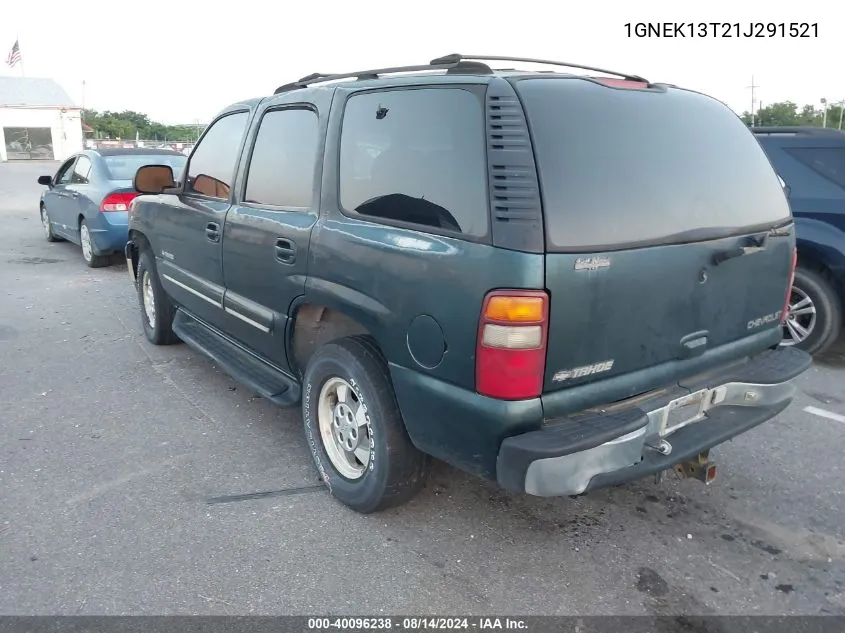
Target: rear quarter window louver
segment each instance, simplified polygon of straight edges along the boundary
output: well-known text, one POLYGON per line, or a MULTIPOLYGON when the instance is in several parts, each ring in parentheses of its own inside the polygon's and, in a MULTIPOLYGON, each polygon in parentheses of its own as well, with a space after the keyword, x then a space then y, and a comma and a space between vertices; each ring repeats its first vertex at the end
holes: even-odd
POLYGON ((494 80, 488 87, 486 102, 486 120, 492 235, 494 246, 530 252, 543 252, 543 246, 541 202, 537 174, 526 121, 521 104, 510 84, 503 80, 494 80))

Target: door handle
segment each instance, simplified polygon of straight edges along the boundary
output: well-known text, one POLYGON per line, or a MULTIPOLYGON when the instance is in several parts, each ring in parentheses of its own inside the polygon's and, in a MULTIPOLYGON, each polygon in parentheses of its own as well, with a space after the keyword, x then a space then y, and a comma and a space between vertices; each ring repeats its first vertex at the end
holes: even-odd
POLYGON ((205 231, 207 239, 212 242, 218 242, 220 238, 219 231, 220 226, 216 223, 211 222, 206 225, 205 231))
POLYGON ((276 260, 282 263, 290 264, 294 262, 296 258, 296 245, 292 240, 285 238, 277 238, 274 247, 276 260))

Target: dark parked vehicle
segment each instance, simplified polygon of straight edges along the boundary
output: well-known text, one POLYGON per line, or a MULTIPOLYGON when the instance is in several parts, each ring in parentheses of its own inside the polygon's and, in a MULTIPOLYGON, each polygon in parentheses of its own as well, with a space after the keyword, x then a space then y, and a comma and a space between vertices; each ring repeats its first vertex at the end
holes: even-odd
POLYGON ((188 158, 176 151, 147 149, 101 149, 83 151, 68 158, 60 167, 54 176, 40 176, 38 182, 48 188, 41 194, 40 213, 45 238, 52 242, 64 239, 80 245, 83 257, 90 268, 108 265, 110 254, 123 252, 128 236, 127 210, 129 203, 137 194, 133 187, 133 179, 139 167, 151 164, 167 164, 179 175, 188 158))
POLYGON ((305 434, 318 471, 333 495, 361 513, 406 501, 424 484, 430 455, 518 492, 542 496, 574 495, 672 469, 710 483, 716 473, 708 449, 773 418, 792 402, 795 378, 812 363, 805 351, 780 346, 781 323, 795 259, 793 222, 783 189, 754 136, 728 108, 707 96, 633 76, 556 62, 609 77, 492 69, 486 62, 505 59, 508 66, 528 60, 451 55, 421 66, 310 76, 278 88, 273 95, 232 104, 213 119, 190 156, 183 183, 175 184, 167 167, 144 167, 135 178, 140 195, 131 203, 127 265, 137 287, 145 335, 154 345, 185 341, 253 390, 280 405, 302 405, 305 434))
POLYGON ((798 256, 798 262, 784 330, 783 345, 794 345, 813 354, 819 354, 830 348, 842 333, 845 304, 845 133, 838 130, 806 126, 802 127, 753 127, 755 135, 786 186, 790 205, 795 221, 798 256))

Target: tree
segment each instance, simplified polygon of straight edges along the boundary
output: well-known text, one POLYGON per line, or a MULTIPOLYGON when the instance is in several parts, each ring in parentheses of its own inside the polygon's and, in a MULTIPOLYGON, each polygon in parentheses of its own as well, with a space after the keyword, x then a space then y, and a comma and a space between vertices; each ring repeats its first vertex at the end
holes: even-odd
POLYGON ((191 141, 195 141, 205 126, 170 126, 151 121, 147 115, 133 111, 114 112, 108 111, 99 112, 94 110, 87 109, 82 112, 82 120, 94 130, 97 136, 107 138, 134 139, 136 135, 145 140, 191 141))
MULTIPOLYGON (((800 108, 796 103, 790 101, 774 103, 759 109, 755 116, 755 125, 762 126, 811 126, 822 127, 824 120, 824 111, 812 105, 805 105, 800 108)), ((838 127, 843 105, 828 106, 827 113, 827 127, 838 127)), ((747 125, 751 124, 751 112, 745 111, 740 117, 747 125)))

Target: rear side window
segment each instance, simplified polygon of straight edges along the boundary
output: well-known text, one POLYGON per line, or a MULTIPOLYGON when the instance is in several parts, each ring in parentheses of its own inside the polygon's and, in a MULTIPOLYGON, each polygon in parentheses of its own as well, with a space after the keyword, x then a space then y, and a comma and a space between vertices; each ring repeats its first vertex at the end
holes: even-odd
POLYGON ((340 146, 340 202, 344 210, 371 220, 402 223, 477 237, 486 236, 488 224, 486 157, 482 103, 473 93, 462 89, 421 89, 393 90, 353 95, 346 104, 340 146))
POLYGON ((517 82, 531 130, 541 184, 548 249, 552 251, 596 251, 657 244, 702 240, 741 232, 745 228, 774 224, 791 216, 788 205, 774 169, 751 132, 733 112, 718 101, 696 93, 671 88, 668 92, 614 89, 577 79, 541 78, 517 82))
POLYGON ((786 152, 802 163, 838 185, 845 188, 845 147, 816 147, 800 148, 794 147, 792 148, 784 148, 786 152))
POLYGON ((225 199, 229 197, 241 143, 247 122, 248 113, 240 112, 224 116, 214 122, 195 148, 190 160, 185 188, 186 193, 194 193, 210 197, 225 199))
POLYGON ((284 207, 311 208, 319 133, 318 118, 315 112, 305 109, 285 109, 266 112, 261 121, 250 161, 246 186, 245 203, 284 207))

